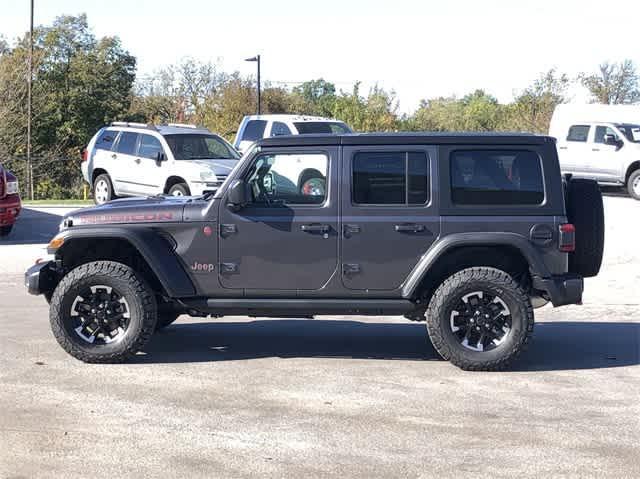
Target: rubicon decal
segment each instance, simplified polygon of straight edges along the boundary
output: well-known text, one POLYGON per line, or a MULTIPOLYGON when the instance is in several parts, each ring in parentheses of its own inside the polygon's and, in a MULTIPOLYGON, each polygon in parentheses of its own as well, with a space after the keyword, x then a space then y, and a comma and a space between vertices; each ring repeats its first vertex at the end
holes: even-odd
POLYGON ((151 212, 147 213, 136 213, 110 214, 90 215, 77 217, 77 223, 84 224, 96 224, 119 223, 133 223, 156 222, 164 222, 173 221, 174 219, 173 213, 169 212, 151 212))

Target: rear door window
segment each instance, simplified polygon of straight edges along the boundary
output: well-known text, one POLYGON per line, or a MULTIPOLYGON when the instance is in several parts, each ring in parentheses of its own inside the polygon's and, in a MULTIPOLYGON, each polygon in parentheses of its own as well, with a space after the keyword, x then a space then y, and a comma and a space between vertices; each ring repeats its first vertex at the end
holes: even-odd
POLYGON ((136 151, 137 143, 139 134, 131 132, 122 132, 118 141, 116 149, 118 153, 129 155, 135 155, 136 151))
POLYGON ((95 147, 96 149, 107 150, 111 150, 113 146, 118 135, 119 131, 109 130, 104 130, 100 134, 96 140, 95 147))
POLYGON ((246 125, 242 137, 242 141, 251 141, 253 142, 263 138, 267 122, 268 121, 262 120, 250 120, 246 125))
POLYGON ((574 125, 569 128, 569 130, 566 141, 579 142, 586 142, 588 138, 590 127, 589 125, 574 125))
POLYGON ((288 126, 284 123, 280 122, 274 122, 271 129, 271 135, 272 137, 276 136, 280 136, 291 135, 291 131, 288 126))
POLYGON ((429 197, 429 177, 428 158, 424 152, 400 152, 359 152, 354 155, 352 166, 352 199, 354 204, 363 205, 418 205, 427 204, 429 197))
POLYGON ((464 150, 451 153, 450 161, 452 200, 454 204, 463 205, 539 205, 543 203, 545 196, 541 160, 537 153, 525 150, 501 150, 497 151, 479 150, 464 150))

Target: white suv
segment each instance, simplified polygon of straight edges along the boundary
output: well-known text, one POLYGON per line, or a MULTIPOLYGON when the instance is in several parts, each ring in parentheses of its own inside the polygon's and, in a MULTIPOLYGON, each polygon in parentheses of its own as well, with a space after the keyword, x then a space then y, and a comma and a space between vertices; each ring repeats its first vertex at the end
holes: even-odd
POLYGON ((212 134, 209 130, 191 125, 173 124, 156 126, 137 123, 114 122, 110 126, 100 129, 92 139, 83 154, 82 171, 84 178, 92 187, 95 203, 101 204, 121 196, 139 196, 165 194, 178 196, 189 195, 199 195, 217 190, 237 163, 240 156, 234 148, 220 136, 212 134))
POLYGON ((342 134, 353 132, 345 123, 337 120, 314 116, 274 114, 254 115, 245 116, 241 122, 233 146, 239 151, 244 153, 253 143, 263 138, 276 136, 310 134, 342 134))

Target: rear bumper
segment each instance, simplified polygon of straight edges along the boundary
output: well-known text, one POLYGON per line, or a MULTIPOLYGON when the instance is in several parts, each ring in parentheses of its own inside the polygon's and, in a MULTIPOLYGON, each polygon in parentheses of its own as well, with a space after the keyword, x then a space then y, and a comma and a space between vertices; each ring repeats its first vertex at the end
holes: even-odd
POLYGON ((0 199, 0 226, 8 226, 14 224, 22 209, 20 196, 17 194, 11 194, 13 195, 8 195, 4 198, 0 199))
POLYGON ((582 295, 584 288, 584 282, 582 277, 568 274, 566 275, 553 276, 550 278, 545 278, 533 277, 533 289, 544 292, 544 296, 548 298, 555 307, 571 304, 582 304, 582 295))
POLYGON ((55 261, 44 261, 30 267, 25 273, 25 285, 29 294, 36 295, 47 294, 51 294, 57 283, 59 278, 58 271, 58 267, 55 261))

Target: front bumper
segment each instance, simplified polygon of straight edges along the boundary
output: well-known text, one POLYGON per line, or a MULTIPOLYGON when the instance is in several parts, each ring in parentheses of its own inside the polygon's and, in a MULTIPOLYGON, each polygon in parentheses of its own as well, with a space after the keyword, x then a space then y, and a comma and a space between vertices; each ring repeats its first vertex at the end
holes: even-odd
POLYGON ((215 192, 220 186, 223 183, 219 181, 189 181, 188 185, 192 196, 199 196, 211 192, 215 192))
POLYGON ((565 275, 553 276, 550 278, 545 278, 533 277, 533 289, 544 292, 543 296, 547 297, 555 307, 571 304, 582 304, 582 295, 584 288, 584 282, 582 277, 575 275, 567 274, 565 275))
POLYGON ((22 209, 20 196, 17 194, 11 194, 13 195, 8 195, 4 198, 0 200, 0 226, 8 226, 14 224, 22 209))
POLYGON ((31 266, 25 273, 25 285, 29 294, 36 295, 42 295, 40 294, 50 295, 57 284, 59 279, 59 269, 57 263, 53 261, 44 261, 31 266))

